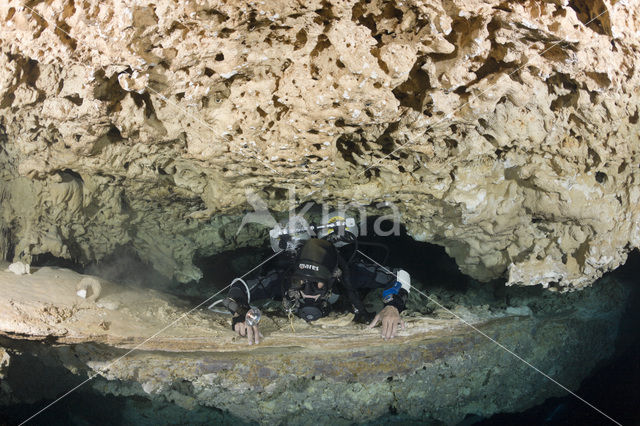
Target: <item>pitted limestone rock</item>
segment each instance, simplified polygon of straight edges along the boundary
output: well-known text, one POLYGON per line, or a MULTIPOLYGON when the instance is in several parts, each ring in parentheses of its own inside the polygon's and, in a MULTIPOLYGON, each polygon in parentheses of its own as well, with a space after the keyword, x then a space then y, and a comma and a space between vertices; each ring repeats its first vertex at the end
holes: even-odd
POLYGON ((84 262, 101 259, 121 245, 129 245, 166 275, 185 282, 202 276, 192 262, 196 254, 256 243, 259 233, 236 235, 219 216, 239 217, 247 207, 246 188, 262 195, 272 210, 287 210, 286 188, 296 186, 299 203, 310 200, 374 205, 383 201, 395 203, 414 238, 443 245, 464 272, 484 281, 505 275, 513 285, 543 283, 554 289, 580 288, 624 262, 629 250, 640 247, 638 143, 638 12, 631 3, 606 1, 509 3, 495 1, 406 1, 216 2, 162 1, 142 6, 119 2, 43 2, 27 7, 9 0, 0 16, 0 109, 2 233, 2 253, 27 262, 32 256, 46 252, 84 262))

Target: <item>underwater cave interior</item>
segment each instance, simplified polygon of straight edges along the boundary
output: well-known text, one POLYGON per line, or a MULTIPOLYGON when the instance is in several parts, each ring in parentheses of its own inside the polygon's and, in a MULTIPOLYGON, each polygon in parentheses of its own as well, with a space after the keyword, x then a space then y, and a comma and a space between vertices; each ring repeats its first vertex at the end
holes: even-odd
MULTIPOLYGON (((468 425, 640 423, 640 66, 640 2, 615 0, 424 1, 84 1, 0 2, 0 409, 0 425, 161 424, 385 424, 468 425), (359 302, 353 291, 337 285, 330 303, 319 280, 321 265, 292 261, 293 254, 275 256, 268 228, 294 208, 315 222, 331 202, 367 219, 357 240, 341 248, 344 259, 367 255, 392 270, 406 269, 413 285, 400 318, 390 307, 377 327, 348 311, 359 302), (242 337, 228 311, 212 309, 237 277, 256 278, 283 265, 319 274, 292 289, 288 301, 250 301, 263 312, 260 328, 242 337)), ((383 311, 383 295, 399 295, 377 288, 359 294, 369 314, 383 311)))
MULTIPOLYGON (((499 312, 511 307, 526 306, 534 313, 548 309, 550 305, 570 304, 574 294, 560 294, 543 289, 541 285, 530 287, 506 287, 504 279, 481 283, 461 273, 455 263, 439 245, 415 241, 402 226, 398 235, 380 237, 370 230, 374 219, 368 222, 366 236, 360 236, 360 249, 389 267, 402 267, 411 273, 413 285, 429 295, 429 300, 413 291, 407 309, 421 315, 431 315, 442 307, 453 309, 457 306, 482 306, 486 312, 499 312)), ((70 268, 82 273, 91 274, 128 285, 170 292, 190 303, 198 302, 225 287, 227 283, 273 253, 266 240, 262 247, 230 250, 211 256, 197 257, 194 262, 203 272, 203 280, 182 285, 167 279, 137 257, 133 249, 125 247, 99 263, 83 265, 48 255, 36 256, 32 267, 50 266, 70 268)), ((93 383, 74 392, 33 420, 33 424, 61 425, 66 424, 181 424, 185 422, 192 424, 243 424, 247 422, 219 409, 199 406, 188 410, 172 402, 137 396, 111 395, 99 392, 105 378, 98 378, 93 383)), ((636 403, 640 398, 636 384, 640 382, 640 341, 636 331, 640 323, 640 294, 637 283, 640 272, 640 254, 633 250, 625 265, 607 274, 631 283, 634 290, 619 330, 614 356, 598 365, 591 375, 584 379, 577 393, 627 425, 640 418, 640 410, 636 403)), ((63 365, 49 365, 47 360, 39 355, 49 342, 28 342, 2 338, 1 346, 14 349, 12 362, 5 378, 14 393, 14 404, 0 407, 0 426, 17 424, 74 386, 80 379, 63 365), (34 392, 34 389, 47 389, 47 392, 34 392), (35 401, 31 395, 40 395, 35 401)), ((551 397, 542 403, 521 413, 500 413, 487 418, 470 413, 462 424, 498 425, 519 423, 538 424, 574 424, 577 418, 583 424, 600 423, 602 416, 571 395, 551 397)), ((408 417, 390 410, 390 414, 368 424, 422 423, 422 419, 408 417)), ((365 300, 370 311, 380 307, 370 297, 365 300)), ((277 310, 267 310, 268 314, 277 314, 277 310)))

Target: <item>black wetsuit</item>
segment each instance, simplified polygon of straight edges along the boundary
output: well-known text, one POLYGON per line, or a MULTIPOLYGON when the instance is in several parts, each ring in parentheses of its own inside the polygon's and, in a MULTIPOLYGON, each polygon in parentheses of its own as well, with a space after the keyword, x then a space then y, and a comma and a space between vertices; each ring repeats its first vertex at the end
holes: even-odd
MULTIPOLYGON (((368 263, 363 259, 355 259, 348 264, 343 258, 339 256, 338 264, 342 273, 333 285, 332 289, 333 293, 339 295, 342 300, 341 306, 356 314, 355 320, 359 322, 369 322, 375 315, 366 311, 362 298, 365 292, 375 289, 382 288, 386 290, 393 288, 396 284, 395 276, 387 272, 382 268, 372 263, 368 263)), ((272 266, 269 271, 255 279, 246 280, 248 286, 251 290, 251 301, 268 299, 281 300, 288 288, 292 271, 291 262, 285 261, 272 266)), ((236 282, 230 288, 228 297, 234 300, 240 307, 239 313, 248 310, 246 288, 242 283, 236 282)), ((407 290, 399 289, 398 293, 389 301, 383 304, 394 306, 401 312, 405 309, 406 302, 408 295, 407 290)))

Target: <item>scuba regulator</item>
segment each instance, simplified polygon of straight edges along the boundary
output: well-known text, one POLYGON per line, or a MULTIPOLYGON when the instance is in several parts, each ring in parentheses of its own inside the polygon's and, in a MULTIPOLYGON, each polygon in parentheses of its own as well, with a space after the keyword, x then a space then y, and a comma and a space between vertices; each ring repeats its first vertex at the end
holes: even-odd
POLYGON ((294 313, 307 321, 313 321, 327 315, 329 311, 329 299, 332 295, 331 291, 338 272, 338 255, 337 250, 331 242, 315 238, 311 238, 305 242, 293 265, 293 271, 289 280, 289 288, 283 288, 283 304, 286 311, 294 313))
POLYGON ((298 316, 307 321, 314 321, 328 314, 330 305, 329 300, 333 295, 331 292, 332 282, 318 281, 314 281, 310 279, 298 279, 291 279, 291 287, 287 290, 283 298, 283 306, 285 311, 297 314, 298 316))

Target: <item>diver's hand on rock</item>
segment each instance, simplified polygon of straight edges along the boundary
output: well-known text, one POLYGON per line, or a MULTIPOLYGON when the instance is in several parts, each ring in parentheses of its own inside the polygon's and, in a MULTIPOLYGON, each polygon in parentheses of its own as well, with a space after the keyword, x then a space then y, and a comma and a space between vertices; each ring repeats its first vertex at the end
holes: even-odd
POLYGON ((381 322, 382 327, 381 334, 382 338, 386 340, 395 337, 398 330, 398 324, 404 329, 406 324, 401 319, 400 314, 397 308, 393 306, 386 306, 378 313, 369 325, 369 329, 376 326, 378 322, 381 322))
POLYGON ((234 326, 234 330, 241 336, 244 337, 246 336, 248 340, 248 344, 251 345, 254 343, 259 344, 261 339, 265 337, 259 331, 258 325, 251 326, 247 326, 245 322, 239 322, 234 326))

